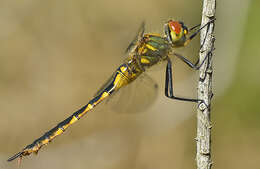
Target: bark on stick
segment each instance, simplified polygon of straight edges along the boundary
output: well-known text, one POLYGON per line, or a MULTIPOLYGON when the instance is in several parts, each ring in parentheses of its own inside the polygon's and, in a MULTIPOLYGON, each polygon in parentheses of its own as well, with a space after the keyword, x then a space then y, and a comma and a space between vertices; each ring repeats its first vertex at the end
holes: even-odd
MULTIPOLYGON (((197 111, 197 137, 196 139, 197 143, 197 147, 196 160, 198 169, 210 169, 212 165, 211 154, 211 131, 212 125, 211 127, 210 111, 211 99, 213 95, 212 92, 212 58, 213 54, 215 37, 213 36, 214 26, 214 22, 211 22, 208 27, 207 27, 201 31, 200 44, 204 46, 202 46, 200 52, 200 61, 202 61, 204 57, 208 57, 208 58, 201 67, 199 71, 199 75, 198 92, 198 99, 204 100, 204 103, 201 103, 197 111)), ((201 25, 205 25, 211 20, 215 18, 216 4, 216 0, 203 0, 203 4, 202 19, 201 25)))

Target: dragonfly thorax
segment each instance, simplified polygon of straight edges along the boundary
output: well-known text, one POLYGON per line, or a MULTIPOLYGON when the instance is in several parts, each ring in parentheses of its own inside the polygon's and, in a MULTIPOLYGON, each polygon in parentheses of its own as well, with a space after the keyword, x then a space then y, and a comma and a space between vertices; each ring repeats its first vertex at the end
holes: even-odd
POLYGON ((171 44, 163 37, 162 37, 158 34, 145 34, 142 40, 141 45, 140 44, 137 50, 138 50, 138 58, 141 65, 141 66, 145 68, 150 67, 156 64, 161 61, 165 60, 168 56, 169 53, 171 49, 171 44))

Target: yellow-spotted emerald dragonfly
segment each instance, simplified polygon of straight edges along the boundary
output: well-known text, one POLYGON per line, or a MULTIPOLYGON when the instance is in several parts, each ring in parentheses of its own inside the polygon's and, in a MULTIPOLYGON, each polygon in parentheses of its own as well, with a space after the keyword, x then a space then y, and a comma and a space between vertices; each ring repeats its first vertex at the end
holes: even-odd
POLYGON ((202 102, 202 100, 179 97, 175 96, 173 92, 172 73, 172 63, 169 56, 175 55, 190 67, 197 70, 205 61, 207 58, 206 56, 201 63, 197 62, 194 64, 183 56, 174 52, 175 48, 186 46, 200 31, 202 29, 215 20, 213 19, 203 26, 197 25, 189 29, 180 21, 170 20, 164 24, 164 35, 149 33, 144 33, 145 29, 145 25, 143 21, 134 40, 131 42, 126 51, 126 57, 124 61, 116 70, 110 78, 89 102, 83 107, 74 113, 66 119, 34 141, 33 143, 28 145, 18 153, 8 159, 9 162, 17 158, 21 159, 24 156, 30 155, 32 153, 37 153, 42 146, 45 145, 61 134, 71 125, 80 119, 97 105, 114 93, 123 87, 131 83, 148 69, 160 62, 167 62, 165 84, 165 94, 167 98, 198 103, 202 102), (199 27, 201 27, 189 36, 189 32, 199 27))

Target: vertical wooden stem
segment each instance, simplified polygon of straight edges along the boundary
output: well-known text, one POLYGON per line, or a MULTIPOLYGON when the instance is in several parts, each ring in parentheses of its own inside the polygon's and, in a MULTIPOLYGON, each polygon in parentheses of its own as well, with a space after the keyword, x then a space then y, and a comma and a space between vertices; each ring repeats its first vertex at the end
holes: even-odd
MULTIPOLYGON (((205 101, 204 103, 200 103, 199 107, 197 111, 197 137, 196 139, 197 143, 197 147, 196 160, 198 169, 210 169, 212 165, 211 154, 211 128, 212 128, 211 124, 210 113, 211 99, 213 95, 212 92, 212 58, 213 54, 215 37, 213 36, 214 26, 214 21, 206 28, 201 31, 201 42, 200 40, 201 45, 204 43, 200 51, 200 62, 204 58, 208 56, 208 60, 202 65, 199 71, 200 73, 200 77, 198 85, 198 98, 205 101)), ((203 0, 203 4, 202 19, 201 26, 206 24, 215 17, 216 5, 216 0, 203 0)))

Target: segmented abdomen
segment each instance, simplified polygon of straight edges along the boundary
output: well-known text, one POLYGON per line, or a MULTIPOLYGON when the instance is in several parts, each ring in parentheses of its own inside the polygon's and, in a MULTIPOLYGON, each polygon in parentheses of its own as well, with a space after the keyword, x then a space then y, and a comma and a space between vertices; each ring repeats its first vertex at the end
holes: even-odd
POLYGON ((8 161, 11 161, 19 157, 29 155, 34 152, 35 153, 37 153, 42 146, 47 144, 57 136, 58 136, 64 132, 68 127, 77 121, 81 118, 88 112, 101 102, 111 94, 129 83, 134 79, 132 75, 135 75, 129 70, 129 66, 126 64, 122 64, 111 77, 107 84, 105 84, 102 88, 89 103, 58 124, 58 125, 47 132, 44 135, 37 139, 31 144, 27 146, 20 152, 8 159, 8 161))

